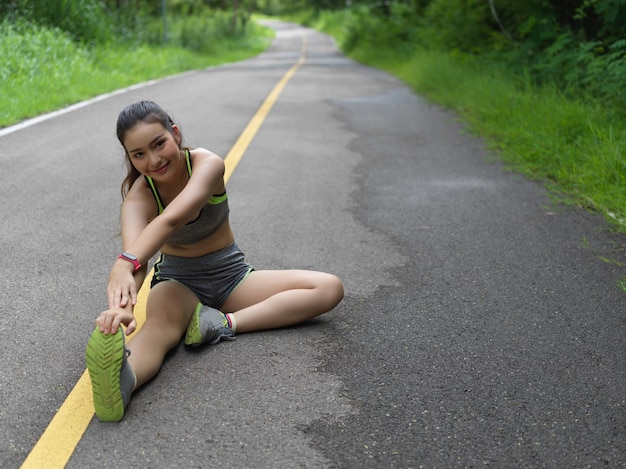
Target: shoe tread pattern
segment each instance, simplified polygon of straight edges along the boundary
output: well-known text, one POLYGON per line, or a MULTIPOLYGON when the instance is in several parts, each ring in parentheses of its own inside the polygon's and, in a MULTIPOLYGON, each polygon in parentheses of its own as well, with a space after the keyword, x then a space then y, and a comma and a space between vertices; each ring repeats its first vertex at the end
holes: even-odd
POLYGON ((86 351, 86 361, 92 383, 94 405, 96 414, 101 421, 120 421, 124 414, 124 405, 120 387, 120 374, 125 352, 124 347, 123 331, 120 327, 116 334, 105 335, 96 328, 93 332, 88 343, 86 351))

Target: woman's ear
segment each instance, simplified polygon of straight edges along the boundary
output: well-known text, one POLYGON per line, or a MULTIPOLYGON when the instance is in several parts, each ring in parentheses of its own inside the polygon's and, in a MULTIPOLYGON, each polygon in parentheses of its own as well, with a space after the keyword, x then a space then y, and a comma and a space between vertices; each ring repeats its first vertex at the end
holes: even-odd
POLYGON ((176 142, 179 147, 182 143, 182 138, 181 133, 177 125, 173 124, 172 127, 173 134, 176 142))

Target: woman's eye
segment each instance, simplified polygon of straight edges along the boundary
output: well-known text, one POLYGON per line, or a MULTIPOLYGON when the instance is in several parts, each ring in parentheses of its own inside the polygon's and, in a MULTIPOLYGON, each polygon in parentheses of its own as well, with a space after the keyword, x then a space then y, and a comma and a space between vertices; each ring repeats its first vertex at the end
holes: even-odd
POLYGON ((156 148, 159 148, 164 145, 165 141, 166 140, 161 140, 156 143, 156 148))

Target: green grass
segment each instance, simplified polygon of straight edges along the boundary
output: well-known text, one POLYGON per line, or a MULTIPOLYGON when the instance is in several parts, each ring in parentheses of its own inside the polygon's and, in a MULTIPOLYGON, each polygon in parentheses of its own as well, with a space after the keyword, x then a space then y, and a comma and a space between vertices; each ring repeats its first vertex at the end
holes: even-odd
POLYGON ((3 59, 3 66, 0 70, 0 127, 7 126, 37 115, 108 92, 138 83, 186 71, 245 59, 256 55, 264 50, 269 44, 271 36, 265 28, 252 28, 252 34, 236 38, 223 38, 213 41, 211 51, 194 51, 174 45, 158 46, 143 45, 135 46, 119 44, 88 46, 75 42, 67 33, 23 22, 15 24, 5 22, 0 25, 0 55, 3 59))

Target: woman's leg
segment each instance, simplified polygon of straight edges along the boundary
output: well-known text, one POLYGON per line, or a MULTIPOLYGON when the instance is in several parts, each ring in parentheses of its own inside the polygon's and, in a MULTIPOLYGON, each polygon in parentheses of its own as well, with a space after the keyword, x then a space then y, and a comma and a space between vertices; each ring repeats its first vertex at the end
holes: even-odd
POLYGON ((222 307, 222 311, 232 313, 236 321, 236 332, 240 333, 289 326, 308 320, 333 309, 343 298, 343 286, 341 280, 334 275, 320 272, 297 270, 285 270, 281 271, 253 271, 233 292, 222 307))
POLYGON ((118 421, 123 418, 133 390, 155 376, 161 366, 166 353, 180 341, 197 303, 197 299, 191 291, 179 284, 168 281, 156 285, 151 291, 148 298, 146 322, 136 335, 125 345, 124 331, 120 328, 114 333, 106 334, 96 327, 87 343, 86 360, 92 384, 94 408, 100 421, 118 421))
POLYGON ((134 337, 129 341, 126 347, 131 352, 128 361, 137 378, 136 388, 147 382, 157 374, 167 352, 178 344, 187 327, 199 300, 188 288, 174 281, 162 281, 153 287, 149 294, 146 306, 146 320, 144 324, 134 337))

